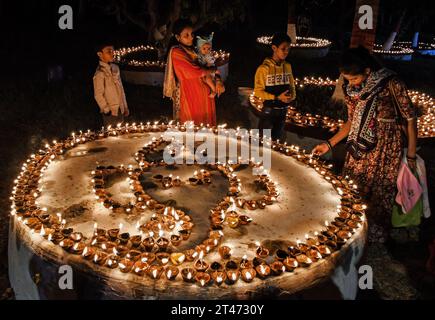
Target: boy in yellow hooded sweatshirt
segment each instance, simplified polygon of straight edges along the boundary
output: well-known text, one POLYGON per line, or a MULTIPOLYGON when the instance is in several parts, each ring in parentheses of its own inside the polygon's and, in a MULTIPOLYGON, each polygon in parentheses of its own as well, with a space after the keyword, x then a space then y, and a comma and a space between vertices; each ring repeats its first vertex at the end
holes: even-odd
POLYGON ((273 53, 272 56, 265 59, 262 65, 259 66, 255 75, 255 80, 254 95, 263 101, 262 116, 259 123, 259 130, 272 129, 272 140, 282 139, 283 135, 287 111, 289 105, 296 97, 296 93, 293 75, 291 65, 285 61, 289 52, 291 41, 290 37, 284 33, 277 33, 273 36, 271 45, 273 53))

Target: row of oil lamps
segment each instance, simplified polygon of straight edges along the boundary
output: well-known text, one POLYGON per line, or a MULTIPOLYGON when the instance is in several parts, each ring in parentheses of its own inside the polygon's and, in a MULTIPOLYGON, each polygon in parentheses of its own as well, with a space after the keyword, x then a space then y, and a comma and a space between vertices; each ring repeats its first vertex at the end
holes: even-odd
MULTIPOLYGON (((415 107, 420 110, 421 114, 417 121, 419 138, 435 137, 435 103, 433 97, 415 90, 408 90, 408 94, 415 107)), ((288 108, 287 122, 293 124, 306 127, 320 127, 333 132, 337 131, 344 123, 344 121, 340 119, 336 120, 331 118, 316 114, 303 114, 294 107, 292 106, 288 108)), ((295 79, 295 84, 302 88, 305 86, 335 86, 338 80, 334 80, 311 77, 305 77, 302 79, 295 79)), ((257 97, 256 98, 253 92, 250 96, 250 102, 253 107, 260 111, 261 111, 263 103, 261 99, 257 97)))
MULTIPOLYGON (((212 279, 215 284, 228 283, 235 283, 239 277, 248 282, 257 277, 262 278, 309 265, 314 262, 327 256, 342 246, 361 225, 365 208, 356 192, 356 186, 348 179, 333 176, 326 165, 295 147, 277 143, 272 144, 273 149, 292 157, 310 166, 331 183, 340 195, 342 199, 337 218, 330 223, 325 224, 326 229, 307 238, 305 244, 299 241, 285 250, 278 250, 273 258, 267 248, 258 245, 256 260, 250 261, 245 257, 237 263, 238 259, 227 261, 225 266, 216 261, 210 265, 203 259, 204 255, 216 248, 223 260, 231 258, 231 248, 224 246, 218 246, 223 236, 223 224, 233 228, 253 221, 249 217, 236 214, 236 208, 258 209, 274 203, 278 195, 276 187, 268 175, 258 176, 258 182, 264 185, 268 192, 260 202, 228 197, 221 202, 210 214, 211 228, 208 239, 194 248, 181 252, 166 252, 169 245, 177 246, 181 240, 187 240, 190 232, 180 233, 181 239, 165 239, 159 235, 163 225, 158 230, 144 226, 138 226, 149 232, 149 237, 142 239, 142 235, 131 236, 127 233, 121 232, 121 228, 106 230, 95 227, 90 246, 85 244, 86 237, 66 226, 66 221, 61 214, 53 215, 38 206, 36 200, 41 193, 37 186, 49 164, 67 149, 89 141, 132 132, 153 132, 162 131, 169 127, 185 130, 187 125, 157 124, 146 124, 109 127, 98 133, 88 131, 74 134, 63 142, 56 142, 35 154, 23 165, 22 170, 15 183, 11 198, 13 202, 11 214, 17 216, 18 221, 26 225, 34 232, 72 253, 81 255, 95 264, 112 268, 118 267, 121 272, 133 272, 139 275, 146 274, 155 279, 159 278, 163 273, 170 280, 176 279, 179 267, 184 261, 191 262, 195 261, 192 268, 182 268, 181 275, 185 281, 195 281, 201 285, 207 285, 212 279), (160 236, 155 240, 155 235, 160 236)), ((157 221, 166 217, 166 221, 186 219, 187 226, 194 227, 188 216, 179 211, 162 206, 151 199, 143 198, 148 201, 146 205, 156 211, 157 221)), ((240 181, 234 173, 233 166, 228 164, 214 166, 230 179, 231 195, 238 196, 240 181)), ((108 168, 98 167, 94 174, 94 179, 108 168)), ((195 126, 194 130, 217 130, 207 126, 195 126)), ((140 172, 129 167, 130 178, 140 172)), ((118 170, 116 167, 107 170, 118 170)))
MULTIPOLYGON (((134 67, 155 67, 159 68, 164 69, 166 65, 166 62, 161 60, 145 60, 145 61, 133 59, 129 59, 127 55, 138 52, 155 52, 159 49, 149 45, 141 45, 139 46, 122 48, 115 50, 115 62, 128 65, 134 67)), ((212 52, 217 64, 223 64, 228 62, 231 54, 222 50, 212 52)))
MULTIPOLYGON (((311 37, 303 37, 297 36, 296 39, 296 43, 291 43, 290 46, 292 48, 304 48, 308 49, 317 48, 324 48, 328 47, 332 44, 330 40, 311 37)), ((262 36, 257 38, 257 43, 265 45, 271 45, 273 36, 262 36)))

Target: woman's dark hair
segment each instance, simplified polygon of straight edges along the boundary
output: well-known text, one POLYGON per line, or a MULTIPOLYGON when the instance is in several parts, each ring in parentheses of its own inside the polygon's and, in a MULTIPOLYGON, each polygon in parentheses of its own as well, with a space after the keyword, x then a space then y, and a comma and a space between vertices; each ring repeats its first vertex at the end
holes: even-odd
POLYGON ((283 43, 291 43, 291 39, 286 33, 278 32, 280 33, 275 33, 272 38, 271 45, 274 46, 278 47, 283 43))
POLYGON ((172 31, 173 35, 180 35, 183 30, 188 27, 192 28, 193 26, 191 21, 187 19, 178 19, 178 20, 174 22, 173 28, 172 31))
POLYGON ((187 19, 178 19, 178 20, 174 22, 172 29, 172 36, 169 42, 168 47, 167 54, 166 52, 165 59, 166 59, 169 53, 170 49, 174 46, 179 44, 179 43, 175 37, 175 35, 180 35, 184 29, 189 27, 192 28, 193 26, 191 21, 187 19))
POLYGON ((366 68, 370 68, 372 71, 376 71, 382 68, 382 64, 372 55, 370 53, 366 48, 360 46, 356 48, 351 48, 344 51, 341 57, 339 64, 339 72, 352 75, 358 75, 363 74, 366 68))

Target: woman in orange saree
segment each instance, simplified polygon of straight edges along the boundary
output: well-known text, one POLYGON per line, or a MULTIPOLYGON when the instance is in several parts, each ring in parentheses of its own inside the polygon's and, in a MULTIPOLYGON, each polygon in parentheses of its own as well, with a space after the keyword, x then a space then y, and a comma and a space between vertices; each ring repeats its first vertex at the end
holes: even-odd
MULTIPOLYGON (((171 98, 173 102, 174 119, 181 122, 192 121, 196 124, 207 124, 212 126, 216 126, 216 120, 215 103, 214 98, 209 98, 209 87, 202 80, 203 76, 214 71, 213 69, 201 68, 196 62, 196 55, 192 48, 193 42, 192 28, 189 22, 184 20, 178 20, 174 26, 174 34, 178 44, 172 47, 169 51, 165 73, 164 90, 164 96, 171 98)), ((218 78, 216 86, 218 96, 225 91, 222 81, 218 78)))

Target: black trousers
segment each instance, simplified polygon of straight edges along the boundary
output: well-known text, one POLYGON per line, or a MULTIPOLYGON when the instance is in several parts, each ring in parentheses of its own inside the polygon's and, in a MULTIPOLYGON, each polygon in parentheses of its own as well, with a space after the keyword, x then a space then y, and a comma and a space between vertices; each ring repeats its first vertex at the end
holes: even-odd
POLYGON ((259 122, 260 136, 264 135, 262 131, 264 129, 271 129, 271 136, 273 140, 281 139, 279 140, 283 142, 285 124, 287 112, 287 108, 276 108, 271 109, 269 114, 265 114, 263 113, 261 117, 259 122))

